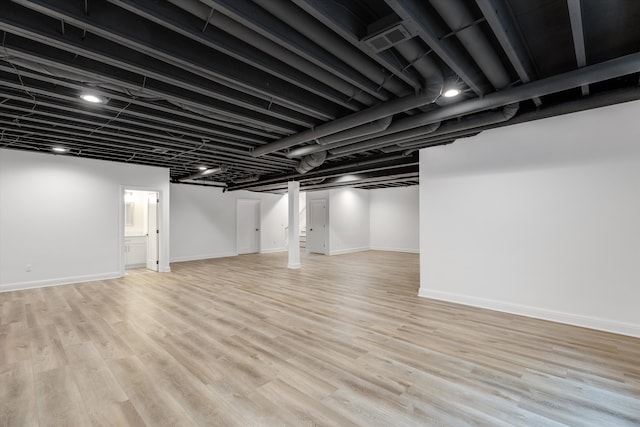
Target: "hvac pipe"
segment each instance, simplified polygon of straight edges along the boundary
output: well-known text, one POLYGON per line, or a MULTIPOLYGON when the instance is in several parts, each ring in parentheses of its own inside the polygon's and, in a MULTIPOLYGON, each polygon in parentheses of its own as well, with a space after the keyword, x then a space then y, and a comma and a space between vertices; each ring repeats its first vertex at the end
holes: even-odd
POLYGON ((289 152, 286 156, 289 158, 296 158, 326 150, 325 144, 326 145, 338 146, 340 142, 358 136, 366 136, 378 133, 384 131, 391 123, 393 117, 389 116, 366 125, 359 126, 345 131, 330 135, 328 137, 314 139, 317 144, 313 144, 297 148, 289 152))
POLYGON ((314 139, 319 145, 327 145, 359 136, 365 136, 381 132, 388 128, 392 121, 392 117, 390 116, 379 120, 338 133, 329 135, 328 137, 314 139))
POLYGON ((409 93, 410 89, 396 78, 390 78, 384 68, 333 32, 313 18, 301 9, 296 10, 297 6, 292 7, 289 1, 259 0, 252 0, 258 5, 284 22, 298 32, 337 57, 341 60, 378 85, 397 96, 403 96, 409 93))
POLYGON ((414 39, 409 39, 394 46, 396 50, 410 63, 427 82, 431 82, 443 84, 443 78, 442 71, 436 62, 429 56, 427 51, 414 39))
MULTIPOLYGON (((212 27, 227 33, 243 41, 290 66, 304 73, 365 105, 373 105, 377 100, 361 87, 350 84, 334 74, 284 48, 276 43, 264 37, 234 20, 214 10, 211 14, 211 8, 197 0, 168 0, 168 2, 201 19, 212 27)), ((152 7, 154 14, 159 7, 165 7, 160 4, 152 7)), ((131 8, 141 8, 137 4, 131 4, 131 8)), ((378 99, 385 100, 380 95, 378 99)))
POLYGON ((485 35, 474 22, 475 20, 471 13, 461 0, 430 0, 430 2, 452 31, 456 31, 456 36, 467 51, 496 90, 507 87, 511 81, 508 74, 496 52, 485 35))
POLYGON ((419 137, 428 134, 433 137, 455 132, 472 129, 482 126, 503 122, 511 119, 517 112, 520 104, 516 103, 504 107, 502 111, 494 112, 487 112, 465 117, 456 122, 449 122, 439 127, 437 126, 433 130, 432 126, 441 124, 441 122, 437 122, 432 124, 376 138, 363 142, 329 150, 333 158, 337 157, 380 148, 402 140, 406 140, 410 138, 419 137))
POLYGON ((640 53, 631 54, 550 77, 489 94, 481 98, 477 98, 465 101, 432 111, 401 119, 397 121, 385 131, 389 133, 413 128, 461 116, 504 106, 510 104, 567 90, 585 85, 640 72, 640 53))
MULTIPOLYGON (((335 173, 338 175, 347 171, 357 168, 366 167, 382 163, 388 163, 401 160, 405 160, 405 156, 399 155, 395 155, 391 156, 388 156, 373 158, 352 163, 338 165, 312 172, 306 175, 295 173, 296 174, 282 175, 271 178, 264 178, 260 180, 259 185, 283 182, 293 179, 305 180, 323 177, 328 174, 335 173)), ((250 184, 244 184, 242 185, 234 185, 230 189, 235 190, 251 188, 254 187, 250 184)), ((368 170, 380 170, 386 168, 384 167, 375 167, 372 169, 365 169, 368 170)))
POLYGON ((279 150, 291 147, 300 143, 319 138, 339 132, 373 121, 428 104, 432 103, 441 95, 442 89, 442 85, 438 84, 428 84, 427 90, 415 95, 411 95, 368 108, 359 112, 322 124, 315 128, 306 130, 291 136, 280 139, 254 149, 252 155, 256 157, 272 153, 279 150))

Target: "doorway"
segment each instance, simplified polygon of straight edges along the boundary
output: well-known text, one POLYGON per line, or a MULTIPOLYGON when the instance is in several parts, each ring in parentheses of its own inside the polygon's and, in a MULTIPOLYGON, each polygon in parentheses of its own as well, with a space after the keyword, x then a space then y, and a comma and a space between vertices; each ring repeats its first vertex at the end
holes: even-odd
POLYGON ((160 232, 159 221, 159 192, 129 189, 124 189, 124 242, 123 249, 124 269, 144 268, 157 272, 159 271, 159 236, 160 232))
POLYGON ((326 204, 326 200, 322 199, 315 200, 310 200, 308 204, 309 208, 308 216, 306 245, 308 253, 315 253, 326 254, 326 225, 327 219, 326 204))
POLYGON ((237 199, 237 254, 243 254, 258 253, 260 248, 260 201, 252 199, 237 199))

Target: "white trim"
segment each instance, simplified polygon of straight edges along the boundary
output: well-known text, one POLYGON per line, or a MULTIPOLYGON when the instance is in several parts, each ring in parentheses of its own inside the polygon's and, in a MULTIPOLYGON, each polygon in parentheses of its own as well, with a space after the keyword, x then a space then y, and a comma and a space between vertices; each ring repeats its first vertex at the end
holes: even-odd
POLYGON ((419 249, 414 249, 400 248, 388 247, 372 246, 371 245, 370 250, 383 251, 397 252, 410 253, 420 253, 419 249))
POLYGON ((96 274, 80 276, 65 277, 32 281, 28 282, 20 282, 0 285, 0 292, 4 292, 37 288, 63 285, 86 282, 120 278, 124 276, 119 272, 112 272, 110 273, 96 274))
POLYGON ((445 301, 493 310, 503 312, 562 323, 635 337, 640 337, 640 324, 636 324, 558 311, 516 304, 500 301, 482 298, 420 288, 418 294, 421 297, 445 301))
POLYGON ((333 256, 331 255, 336 255, 349 253, 365 251, 370 250, 370 248, 368 247, 360 247, 358 248, 350 248, 331 251, 330 251, 328 255, 333 256))
POLYGON ((285 247, 282 247, 278 248, 274 248, 264 249, 260 250, 260 254, 272 253, 281 252, 286 252, 288 249, 285 247))
POLYGON ((219 252, 221 253, 205 254, 194 255, 179 257, 175 257, 171 258, 171 263, 194 261, 207 259, 222 258, 235 256, 239 255, 235 252, 219 252))

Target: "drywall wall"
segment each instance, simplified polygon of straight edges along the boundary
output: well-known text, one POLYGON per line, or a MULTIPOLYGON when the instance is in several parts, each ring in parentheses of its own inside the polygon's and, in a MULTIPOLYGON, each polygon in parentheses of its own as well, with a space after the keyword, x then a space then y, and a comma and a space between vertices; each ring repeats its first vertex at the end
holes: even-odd
POLYGON ((260 253, 286 250, 286 228, 288 224, 287 196, 263 193, 256 193, 245 191, 223 192, 220 188, 179 184, 171 184, 172 197, 171 202, 172 227, 171 244, 171 258, 172 262, 232 256, 237 255, 236 240, 236 199, 256 199, 261 201, 261 218, 260 253))
POLYGON ((169 271, 169 169, 74 158, 68 155, 55 155, 0 149, 0 290, 8 290, 117 277, 123 274, 124 205, 123 188, 160 191, 161 201, 160 271, 169 271))
POLYGON ((420 154, 420 214, 421 280, 420 295, 626 334, 640 336, 640 219, 640 145, 637 138, 640 133, 640 102, 633 102, 492 130, 450 145, 422 150, 420 154))
POLYGON ((329 255, 368 250, 370 246, 369 231, 369 191, 351 188, 329 190, 330 201, 329 208, 329 255))
POLYGON ((376 189, 369 191, 370 197, 370 246, 372 250, 380 250, 419 253, 419 186, 410 186, 408 187, 376 189))

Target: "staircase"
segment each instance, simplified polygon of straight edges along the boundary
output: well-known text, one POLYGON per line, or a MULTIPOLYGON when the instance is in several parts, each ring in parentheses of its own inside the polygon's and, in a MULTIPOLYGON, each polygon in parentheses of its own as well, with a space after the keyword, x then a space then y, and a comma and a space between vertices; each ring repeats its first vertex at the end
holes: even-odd
POLYGON ((301 249, 306 249, 306 229, 302 229, 304 230, 300 230, 300 234, 299 238, 300 246, 301 249))

